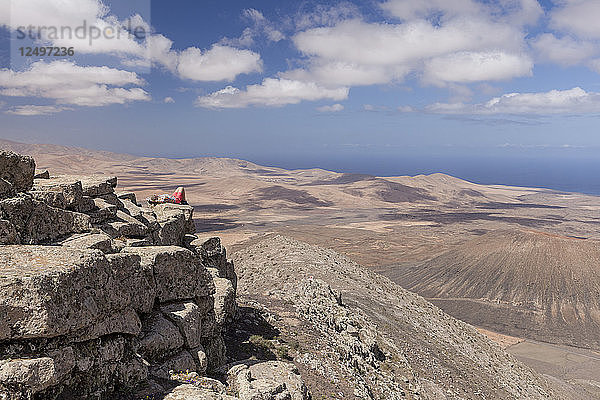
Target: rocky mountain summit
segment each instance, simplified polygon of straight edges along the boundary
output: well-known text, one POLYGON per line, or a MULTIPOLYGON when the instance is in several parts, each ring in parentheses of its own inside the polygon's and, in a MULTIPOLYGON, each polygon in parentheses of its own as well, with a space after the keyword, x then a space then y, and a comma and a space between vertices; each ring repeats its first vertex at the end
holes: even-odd
POLYGON ((194 235, 193 207, 166 203, 151 207, 139 206, 135 194, 115 192, 117 178, 101 176, 52 176, 47 171, 36 174, 34 159, 3 150, 0 154, 0 344, 0 398, 4 400, 29 399, 140 399, 144 398, 187 399, 306 399, 310 395, 292 363, 239 360, 229 365, 223 336, 236 311, 235 297, 237 280, 233 266, 218 238, 200 239, 194 235), (222 376, 222 382, 209 376, 222 376))
POLYGON ((289 400, 331 399, 586 399, 570 386, 548 380, 519 362, 470 326, 453 318, 425 300, 335 252, 274 234, 252 240, 234 254, 236 269, 218 238, 200 238, 194 234, 193 207, 168 204, 141 206, 134 193, 117 193, 117 179, 109 176, 56 176, 46 171, 35 171, 35 162, 29 157, 3 151, 0 155, 0 400, 40 399, 289 400))

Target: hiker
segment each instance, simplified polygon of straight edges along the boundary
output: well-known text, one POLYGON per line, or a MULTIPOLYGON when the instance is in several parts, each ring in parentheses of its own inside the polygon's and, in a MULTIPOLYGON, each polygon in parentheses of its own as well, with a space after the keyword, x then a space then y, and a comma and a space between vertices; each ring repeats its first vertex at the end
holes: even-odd
POLYGON ((178 187, 172 195, 167 194, 157 195, 153 195, 146 199, 149 203, 153 205, 167 203, 183 205, 187 205, 188 204, 185 197, 185 191, 184 187, 178 187))

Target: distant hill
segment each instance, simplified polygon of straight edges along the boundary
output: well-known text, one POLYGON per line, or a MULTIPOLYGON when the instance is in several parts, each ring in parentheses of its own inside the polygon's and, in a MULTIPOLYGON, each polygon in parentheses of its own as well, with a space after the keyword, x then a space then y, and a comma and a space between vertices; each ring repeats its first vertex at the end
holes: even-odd
POLYGON ((398 272, 395 278, 401 285, 424 296, 454 316, 475 325, 514 336, 600 349, 600 240, 584 240, 529 230, 510 230, 489 233, 460 245, 451 250, 420 265, 398 272))

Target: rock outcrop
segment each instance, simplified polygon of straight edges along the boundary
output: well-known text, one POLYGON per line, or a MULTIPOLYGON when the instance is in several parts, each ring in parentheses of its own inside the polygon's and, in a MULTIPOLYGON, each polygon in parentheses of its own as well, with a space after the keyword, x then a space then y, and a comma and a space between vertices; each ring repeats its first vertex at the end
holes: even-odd
MULTIPOLYGON (((0 152, 0 398, 4 400, 37 399, 76 399, 186 398, 209 398, 254 399, 256 381, 244 383, 247 377, 264 374, 258 366, 235 367, 238 372, 228 385, 205 376, 228 367, 223 332, 234 319, 236 311, 235 297, 237 282, 234 268, 218 238, 200 239, 194 235, 193 207, 170 204, 142 207, 133 193, 116 193, 117 178, 104 176, 55 176, 41 172, 34 180, 35 164, 31 158, 8 152, 0 152)), ((263 399, 284 399, 282 393, 293 393, 302 382, 280 374, 268 382, 277 389, 263 399)), ((294 369, 282 363, 276 370, 294 369)))

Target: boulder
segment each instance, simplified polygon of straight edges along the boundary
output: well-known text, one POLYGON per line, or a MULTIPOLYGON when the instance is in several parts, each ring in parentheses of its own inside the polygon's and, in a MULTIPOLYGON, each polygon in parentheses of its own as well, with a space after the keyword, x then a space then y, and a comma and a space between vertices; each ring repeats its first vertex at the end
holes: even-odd
POLYGON ((15 192, 24 192, 30 190, 33 185, 33 180, 35 172, 35 160, 31 157, 18 154, 11 151, 0 150, 0 178, 11 184, 15 192))
POLYGON ((187 373, 196 370, 196 365, 192 357, 188 351, 183 350, 165 361, 161 364, 151 368, 150 370, 150 374, 159 379, 170 379, 172 373, 187 373))
POLYGON ((173 323, 168 320, 159 312, 153 312, 150 316, 143 321, 143 329, 139 344, 138 351, 141 356, 148 361, 159 360, 172 353, 184 345, 184 340, 178 328, 173 323))
POLYGON ((228 279, 222 278, 214 278, 213 277, 216 291, 214 295, 214 306, 216 323, 221 326, 227 323, 232 322, 235 315, 236 307, 235 291, 232 284, 228 279))
POLYGON ((52 207, 63 209, 67 209, 67 201, 65 197, 63 192, 47 190, 31 191, 30 193, 33 198, 38 201, 43 202, 52 207))
POLYGON ((16 229, 13 224, 9 221, 5 220, 0 220, 0 245, 19 244, 20 240, 19 235, 16 229))
POLYGON ((117 178, 109 176, 93 175, 95 176, 87 176, 73 177, 80 180, 82 187, 83 191, 83 195, 91 197, 97 197, 114 193, 114 189, 117 185, 117 178))
POLYGON ((36 168, 35 172, 34 179, 50 179, 50 175, 48 170, 37 170, 36 168))
POLYGON ((209 266, 218 270, 218 277, 225 278, 231 281, 235 291, 237 288, 237 276, 232 262, 227 260, 226 248, 223 246, 219 237, 213 237, 208 239, 198 239, 191 242, 190 246, 195 248, 196 252, 201 255, 204 262, 209 266))
POLYGON ((228 381, 230 388, 236 392, 240 400, 251 400, 255 399, 268 400, 307 400, 311 398, 308 390, 297 369, 293 364, 277 361, 267 361, 263 362, 247 361, 234 366, 228 371, 228 381))
POLYGON ((74 235, 60 242, 61 245, 68 248, 79 249, 96 249, 101 251, 104 253, 111 253, 113 250, 111 237, 103 233, 87 233, 89 234, 74 235))
POLYGON ((192 384, 185 384, 177 386, 173 389, 165 396, 163 400, 240 400, 236 397, 233 397, 228 395, 216 392, 209 389, 204 389, 192 384))
POLYGON ((117 212, 117 206, 109 203, 104 200, 96 197, 93 201, 95 207, 89 214, 91 218, 91 222, 94 224, 98 224, 106 221, 112 219, 116 218, 117 212))
POLYGON ((172 246, 151 246, 149 247, 126 247, 121 252, 139 255, 142 261, 142 265, 153 269, 156 286, 156 295, 160 303, 170 301, 185 300, 212 295, 215 290, 212 278, 198 257, 191 251, 183 248, 172 246))
POLYGON ((3 387, 13 389, 18 388, 25 398, 40 392, 57 383, 67 374, 72 370, 75 365, 75 359, 72 347, 67 347, 62 349, 53 351, 46 357, 27 359, 16 359, 0 360, 0 394, 1 396, 3 387))
POLYGON ((130 215, 131 216, 142 222, 143 222, 142 217, 142 209, 128 199, 120 199, 121 202, 124 208, 124 211, 130 215))
POLYGON ((189 348, 194 348, 200 346, 201 336, 201 316, 199 312, 199 308, 195 303, 190 301, 191 302, 178 303, 174 303, 161 307, 161 310, 167 319, 177 326, 184 337, 185 345, 189 348))
POLYGON ((116 193, 117 198, 118 198, 123 201, 124 200, 128 200, 133 204, 137 206, 137 203, 136 194, 132 192, 118 192, 120 193, 116 193))
POLYGON ((156 217, 160 227, 158 233, 158 242, 162 245, 170 245, 185 246, 185 234, 194 233, 195 229, 193 219, 193 207, 184 205, 170 204, 158 204, 152 208, 156 217))
POLYGON ((132 310, 152 308, 153 298, 152 274, 146 275, 140 264, 140 258, 130 255, 109 255, 110 260, 97 250, 71 249, 59 246, 0 246, 0 341, 10 339, 49 338, 60 336, 81 337, 89 338, 91 331, 103 334, 118 332, 131 333, 131 324, 128 320, 123 327, 116 325, 120 321, 117 316, 132 310))
POLYGON ((82 207, 83 195, 83 191, 81 183, 76 177, 62 176, 52 177, 49 179, 36 179, 33 187, 33 191, 40 192, 61 192, 65 200, 67 209, 75 211, 86 211, 82 207))
POLYGON ((19 234, 20 238, 20 243, 27 244, 36 244, 44 242, 52 241, 73 233, 80 233, 88 231, 91 229, 90 219, 87 215, 60 209, 49 206, 45 203, 35 200, 30 196, 25 194, 21 194, 16 197, 0 201, 0 212, 5 219, 11 222, 19 234))
POLYGON ((12 197, 16 194, 13 185, 9 182, 3 179, 0 179, 0 199, 2 199, 12 197))

